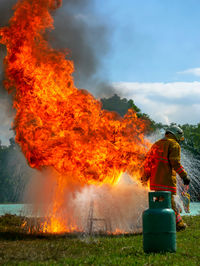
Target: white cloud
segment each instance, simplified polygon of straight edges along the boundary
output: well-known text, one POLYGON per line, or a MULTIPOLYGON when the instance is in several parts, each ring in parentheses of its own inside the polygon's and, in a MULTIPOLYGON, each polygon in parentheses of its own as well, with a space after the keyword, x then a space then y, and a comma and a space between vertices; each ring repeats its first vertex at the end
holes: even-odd
POLYGON ((112 83, 118 94, 129 99, 133 99, 135 103, 141 110, 149 115, 153 119, 167 124, 173 122, 182 124, 187 123, 195 124, 200 122, 200 82, 185 82, 163 83, 138 83, 136 82, 132 83, 122 82, 117 83, 112 83))
POLYGON ((179 74, 188 74, 193 75, 199 77, 200 77, 200 68, 192 68, 190 69, 185 70, 183 71, 177 73, 179 74))

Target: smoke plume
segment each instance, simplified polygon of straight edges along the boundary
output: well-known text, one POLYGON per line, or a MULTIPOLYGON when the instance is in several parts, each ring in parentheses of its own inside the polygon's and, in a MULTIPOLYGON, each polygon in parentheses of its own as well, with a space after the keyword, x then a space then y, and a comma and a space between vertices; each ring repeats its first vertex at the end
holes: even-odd
POLYGON ((9 143, 9 139, 13 137, 13 132, 11 129, 12 123, 14 116, 14 110, 12 107, 12 101, 11 97, 3 87, 3 75, 1 72, 0 77, 0 140, 2 144, 4 144, 8 145, 9 143))
POLYGON ((109 96, 114 93, 113 87, 108 83, 104 67, 103 62, 109 50, 109 39, 111 35, 111 29, 104 23, 102 18, 96 13, 94 1, 90 0, 64 0, 62 8, 58 9, 55 14, 55 29, 50 36, 50 41, 55 48, 68 49, 70 52, 69 57, 74 61, 75 67, 75 74, 74 72, 75 83, 77 87, 87 89, 98 97, 109 96))
MULTIPOLYGON (((11 129, 11 124, 13 120, 14 116, 14 111, 12 108, 12 101, 11 97, 4 88, 3 85, 4 74, 3 73, 3 58, 5 57, 6 53, 6 49, 5 47, 1 45, 0 48, 0 126, 0 138, 3 144, 9 145, 9 138, 13 137, 13 132, 9 129, 11 129)), ((16 0, 1 0, 0 3, 0 27, 6 26, 7 25, 9 20, 13 13, 12 7, 16 2, 16 0)))

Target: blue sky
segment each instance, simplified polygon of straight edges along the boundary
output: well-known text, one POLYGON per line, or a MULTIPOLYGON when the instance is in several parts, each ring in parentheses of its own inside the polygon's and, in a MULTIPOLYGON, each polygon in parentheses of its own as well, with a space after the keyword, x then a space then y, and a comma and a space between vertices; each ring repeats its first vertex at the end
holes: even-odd
POLYGON ((157 122, 169 123, 174 122, 181 124, 187 123, 192 124, 196 124, 200 122, 200 22, 200 0, 194 0, 108 0, 103 3, 99 0, 95 0, 96 6, 98 11, 104 18, 106 23, 111 29, 111 35, 110 40, 111 48, 109 53, 106 58, 105 63, 109 78, 116 88, 117 92, 123 96, 128 98, 132 98, 142 111, 148 114, 157 122))
POLYGON ((196 68, 200 67, 200 1, 194 0, 128 0, 121 1, 119 0, 111 0, 103 2, 96 0, 96 4, 99 12, 105 16, 105 22, 114 28, 111 39, 111 49, 108 62, 110 79, 115 82, 119 81, 134 82, 161 82, 184 81, 194 81, 193 75, 184 75, 178 73, 187 69, 196 68))

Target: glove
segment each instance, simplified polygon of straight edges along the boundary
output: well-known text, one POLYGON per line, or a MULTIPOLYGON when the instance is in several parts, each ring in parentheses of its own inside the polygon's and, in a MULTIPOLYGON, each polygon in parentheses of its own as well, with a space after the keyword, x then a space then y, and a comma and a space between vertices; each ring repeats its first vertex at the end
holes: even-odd
POLYGON ((187 177, 186 178, 185 177, 183 181, 184 185, 189 185, 190 181, 190 179, 191 178, 187 177))

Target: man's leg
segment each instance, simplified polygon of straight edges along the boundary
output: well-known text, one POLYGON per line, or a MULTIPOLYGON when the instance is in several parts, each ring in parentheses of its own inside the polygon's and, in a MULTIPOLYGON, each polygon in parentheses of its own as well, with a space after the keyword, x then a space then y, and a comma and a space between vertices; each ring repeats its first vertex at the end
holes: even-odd
POLYGON ((178 231, 186 229, 187 226, 186 223, 184 223, 179 211, 176 205, 176 203, 174 199, 174 195, 172 193, 171 199, 172 209, 174 210, 176 217, 176 230, 178 231))

